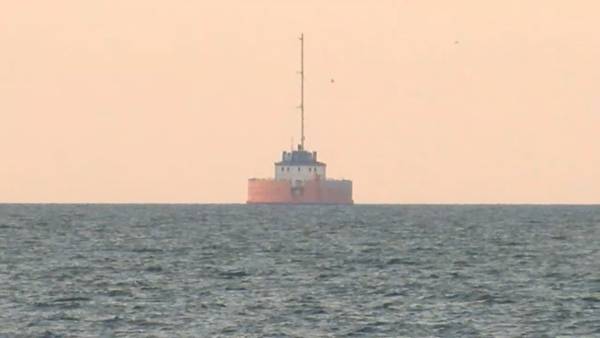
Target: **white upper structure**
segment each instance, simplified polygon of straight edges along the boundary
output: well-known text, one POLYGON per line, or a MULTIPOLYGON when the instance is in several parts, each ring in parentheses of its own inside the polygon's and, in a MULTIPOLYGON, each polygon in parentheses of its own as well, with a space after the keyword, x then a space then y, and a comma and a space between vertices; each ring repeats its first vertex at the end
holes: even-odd
POLYGON ((291 152, 283 152, 281 161, 275 163, 275 180, 291 180, 293 185, 302 184, 304 181, 317 179, 326 180, 326 164, 317 161, 317 153, 303 150, 302 146, 299 146, 298 149, 291 152))

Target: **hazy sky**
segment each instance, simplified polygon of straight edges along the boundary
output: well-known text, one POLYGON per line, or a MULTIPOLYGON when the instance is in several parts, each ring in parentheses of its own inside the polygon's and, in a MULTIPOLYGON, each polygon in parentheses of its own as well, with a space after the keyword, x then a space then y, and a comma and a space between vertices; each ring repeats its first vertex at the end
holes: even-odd
POLYGON ((328 164, 328 176, 353 179, 356 203, 600 203, 600 2, 593 0, 352 1, 348 0, 272 1, 42 0, 36 1, 4 1, 0 13, 0 202, 245 202, 247 178, 273 176, 273 164, 294 138, 299 140, 298 83, 299 54, 298 34, 305 32, 307 148, 319 151, 319 158, 328 164))

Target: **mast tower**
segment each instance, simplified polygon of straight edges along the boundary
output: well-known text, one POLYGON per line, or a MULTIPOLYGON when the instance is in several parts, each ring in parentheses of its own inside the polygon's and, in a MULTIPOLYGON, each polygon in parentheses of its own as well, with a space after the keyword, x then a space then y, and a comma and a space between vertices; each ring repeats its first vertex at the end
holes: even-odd
POLYGON ((300 151, 304 151, 304 143, 305 139, 304 132, 304 40, 303 33, 301 33, 300 40, 301 47, 300 54, 300 61, 301 65, 300 72, 301 81, 300 96, 301 124, 301 138, 300 151))

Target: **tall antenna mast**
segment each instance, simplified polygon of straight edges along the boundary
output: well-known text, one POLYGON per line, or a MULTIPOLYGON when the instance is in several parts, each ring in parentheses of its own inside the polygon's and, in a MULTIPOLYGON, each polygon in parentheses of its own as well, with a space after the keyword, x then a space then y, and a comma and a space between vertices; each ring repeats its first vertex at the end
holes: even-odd
POLYGON ((299 150, 303 151, 304 149, 304 143, 305 139, 304 132, 304 43, 303 32, 300 37, 301 47, 301 56, 300 54, 301 68, 300 72, 301 80, 301 101, 300 105, 301 113, 301 143, 300 148, 299 150))

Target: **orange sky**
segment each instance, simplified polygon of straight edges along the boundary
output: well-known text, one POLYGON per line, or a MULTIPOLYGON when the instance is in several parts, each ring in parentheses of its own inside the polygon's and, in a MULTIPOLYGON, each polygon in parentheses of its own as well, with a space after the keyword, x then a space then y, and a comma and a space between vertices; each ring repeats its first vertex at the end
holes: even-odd
POLYGON ((41 0, 4 2, 0 16, 0 202, 245 202, 247 177, 271 177, 274 163, 293 137, 298 141, 298 33, 306 34, 306 147, 319 151, 319 158, 328 164, 328 176, 353 179, 356 203, 600 203, 600 41, 600 2, 539 0, 469 1, 352 1, 348 0, 272 1, 41 0))

